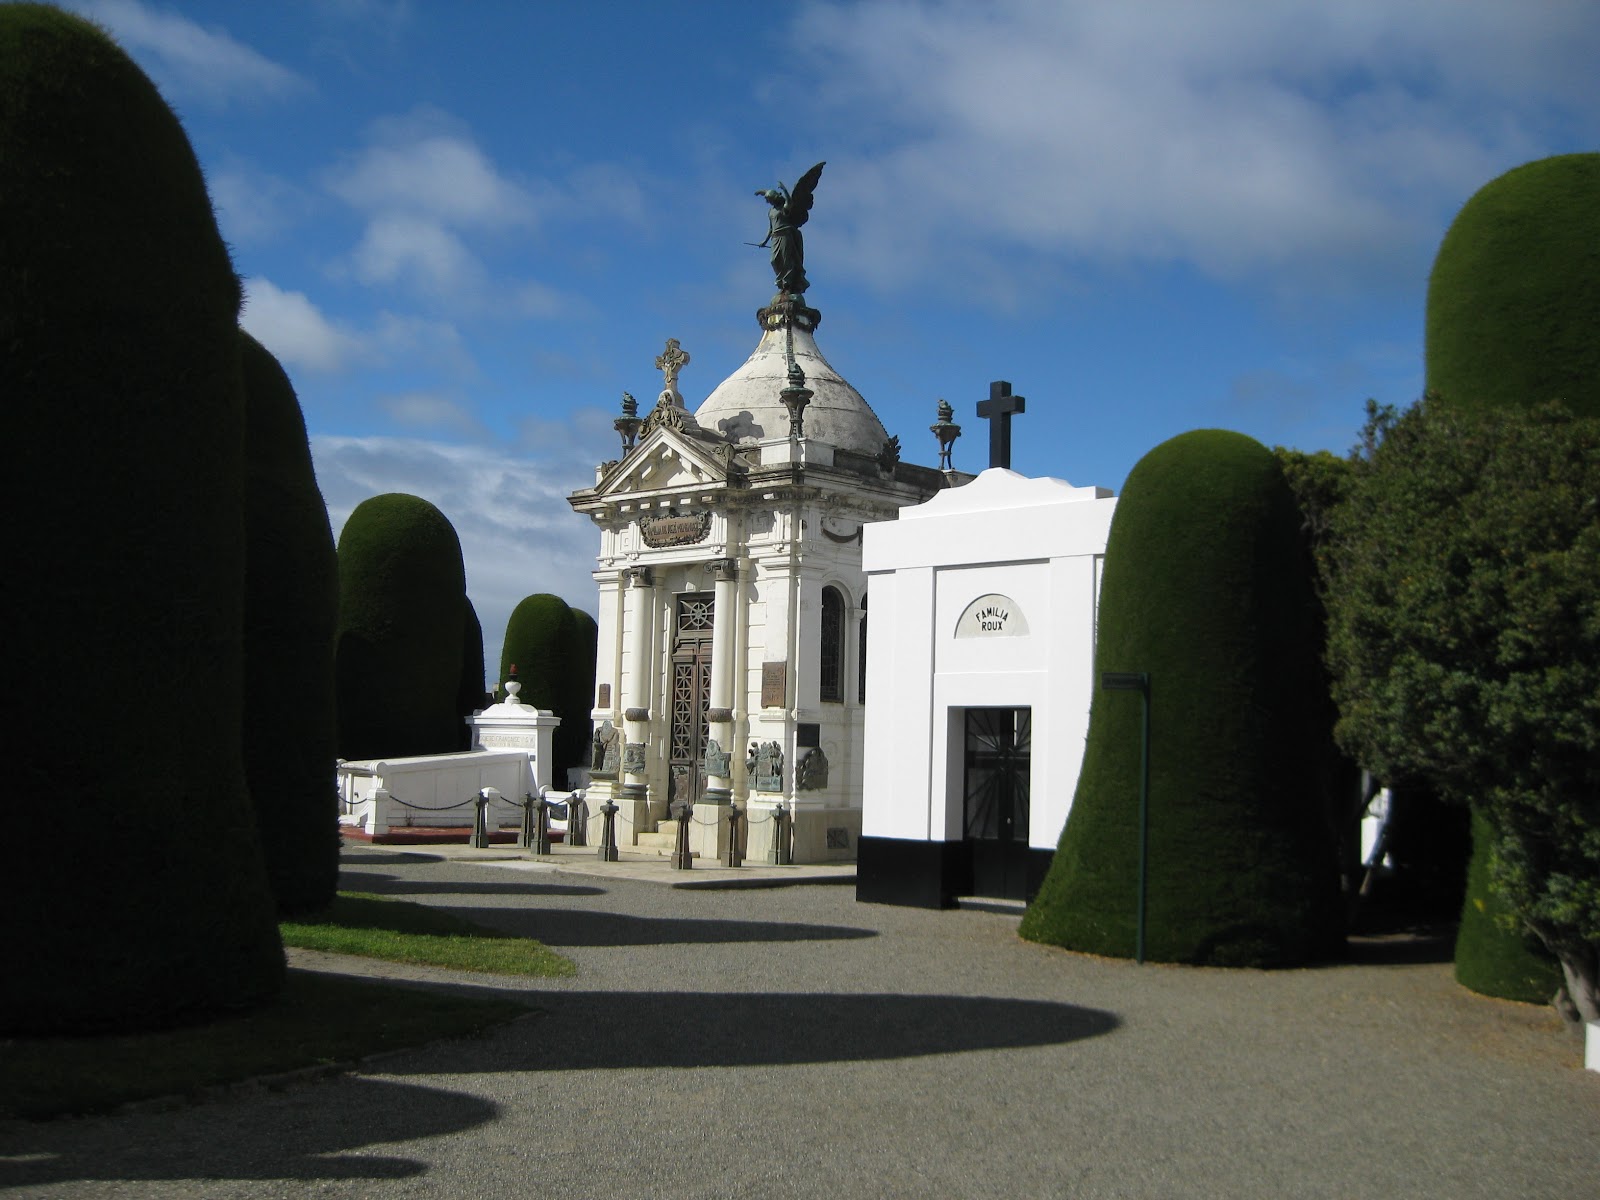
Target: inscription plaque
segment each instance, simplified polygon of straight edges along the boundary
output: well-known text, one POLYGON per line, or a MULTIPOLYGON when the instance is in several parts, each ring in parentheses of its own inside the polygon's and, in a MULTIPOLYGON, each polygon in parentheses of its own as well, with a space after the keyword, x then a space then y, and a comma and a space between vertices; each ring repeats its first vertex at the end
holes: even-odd
POLYGON ((726 779, 730 773, 731 754, 722 749, 716 739, 708 739, 704 755, 704 770, 707 775, 726 779))
POLYGON ((763 707, 784 707, 786 700, 787 661, 770 661, 762 663, 761 703, 763 707))
POLYGON ((820 747, 811 747, 800 759, 796 768, 796 788, 803 791, 820 790, 826 788, 828 780, 829 763, 825 754, 820 747))
POLYGON ((593 777, 616 779, 620 765, 622 736, 610 721, 605 721, 594 733, 591 748, 590 770, 593 777))
POLYGON ((780 745, 776 740, 765 742, 751 742, 747 759, 747 771, 753 782, 753 789, 764 792, 781 792, 783 788, 782 776, 783 766, 783 753, 780 745))
POLYGON ((622 760, 622 768, 625 773, 638 774, 645 772, 646 762, 646 743, 625 743, 622 760))
POLYGON ((639 526, 642 537, 647 546, 658 548, 693 544, 703 541, 708 536, 710 527, 710 512, 703 512, 696 514, 651 516, 641 520, 639 526))
POLYGON ((597 694, 597 708, 608 709, 611 704, 611 684, 607 683, 602 683, 598 685, 597 694))
POLYGON ((816 723, 797 723, 796 728, 796 745, 801 748, 812 747, 820 746, 820 725, 816 723))

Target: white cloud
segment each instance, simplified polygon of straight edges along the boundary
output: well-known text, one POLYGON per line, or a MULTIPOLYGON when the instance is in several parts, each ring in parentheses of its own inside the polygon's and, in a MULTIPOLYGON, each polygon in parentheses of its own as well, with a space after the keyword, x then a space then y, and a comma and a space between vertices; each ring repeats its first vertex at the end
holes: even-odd
POLYGON ((357 279, 370 286, 404 281, 424 293, 446 297, 478 291, 487 275, 480 261, 467 249, 458 236, 433 219, 400 213, 381 213, 369 222, 360 242, 351 253, 351 264, 357 279))
POLYGON ((376 141, 343 166, 327 174, 329 190, 359 211, 382 214, 403 213, 426 217, 455 228, 499 229, 534 224, 538 215, 538 203, 525 187, 506 178, 464 129, 445 114, 424 107, 405 117, 382 120, 373 127, 376 141))
POLYGON ((299 75, 236 40, 219 28, 206 28, 187 18, 134 0, 84 0, 71 6, 108 28, 122 46, 138 59, 166 91, 177 96, 197 98, 221 107, 232 101, 254 101, 287 97, 311 88, 308 82, 299 75))
POLYGON ((837 119, 847 141, 823 187, 852 221, 852 243, 838 258, 890 285, 940 277, 965 288, 986 253, 999 249, 1102 264, 1183 262, 1217 279, 1361 276, 1413 271, 1429 233, 1486 179, 1600 120, 1593 62, 1600 58, 1600 27, 1591 4, 1357 0, 1264 4, 1248 0, 1112 3, 1021 0, 981 4, 887 0, 853 5, 813 4, 793 24, 814 104, 837 119), (978 235, 974 259, 952 258, 943 247, 978 235))
POLYGON ((298 186, 250 164, 234 160, 208 174, 208 188, 217 211, 219 225, 224 236, 232 244, 267 241, 296 223, 310 208, 309 198, 298 186))
POLYGON ((415 391, 379 397, 378 406, 396 423, 403 426, 422 429, 430 428, 451 430, 472 437, 481 436, 486 430, 466 404, 455 397, 439 393, 415 391))
POLYGON ((316 372, 337 371, 366 354, 366 348, 358 335, 325 317, 304 292, 282 290, 263 276, 245 279, 246 302, 240 320, 241 325, 287 367, 293 366, 316 372))
POLYGON ((353 438, 312 435, 311 444, 317 476, 335 531, 340 531, 356 505, 373 495, 399 491, 419 496, 436 505, 452 523, 462 544, 469 594, 483 626, 488 670, 494 671, 509 614, 522 597, 539 592, 556 593, 575 606, 594 614, 597 595, 592 573, 599 540, 590 521, 572 512, 565 495, 593 482, 592 467, 569 462, 523 459, 489 447, 442 444, 416 439, 384 437, 353 438))

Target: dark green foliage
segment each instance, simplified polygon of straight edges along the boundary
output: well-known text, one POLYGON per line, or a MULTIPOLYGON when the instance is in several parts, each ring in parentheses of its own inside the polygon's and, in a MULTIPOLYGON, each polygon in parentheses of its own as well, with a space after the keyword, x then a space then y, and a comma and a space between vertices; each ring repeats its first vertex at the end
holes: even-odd
POLYGON ((1600 152, 1551 157, 1521 166, 1488 183, 1466 203, 1445 236, 1430 276, 1426 322, 1427 387, 1451 404, 1481 408, 1526 408, 1559 398, 1578 415, 1600 416, 1600 231, 1600 152))
POLYGON ((6 707, 14 769, 7 798, 12 853, 0 889, 6 919, 0 941, 0 1029, 33 1032, 156 1028, 260 1003, 282 987, 284 964, 242 763, 243 418, 237 321, 241 295, 195 159, 179 123, 142 72, 98 28, 50 7, 0 5, 0 445, 11 504, 5 517, 6 707), (91 715, 87 726, 45 699, 65 687, 91 715), (67 862, 59 855, 65 830, 78 830, 67 862))
POLYGON ((340 613, 336 655, 339 755, 348 760, 454 752, 460 746, 460 697, 466 600, 461 549, 452 525, 435 506, 413 495, 390 493, 367 499, 352 512, 339 538, 340 613))
POLYGON ((1399 417, 1378 410, 1368 441, 1376 447, 1362 482, 1335 522, 1341 588, 1330 631, 1329 652, 1340 709, 1339 738, 1348 750, 1385 778, 1418 777, 1486 817, 1492 851, 1491 887, 1562 962, 1572 1000, 1590 1020, 1600 1011, 1600 616, 1600 420, 1574 418, 1559 407, 1487 410, 1427 399, 1399 417))
MULTIPOLYGON (((1241 966, 1298 963, 1326 950, 1337 935, 1337 895, 1333 838, 1318 800, 1317 754, 1327 735, 1318 710, 1317 615, 1295 503, 1274 455, 1247 437, 1218 429, 1185 434, 1151 450, 1133 469, 1112 521, 1101 600, 1096 671, 1149 671, 1152 683, 1148 956, 1154 960, 1241 966)), ((1138 695, 1096 689, 1079 788, 1049 874, 1021 923, 1022 936, 1079 950, 1130 957, 1135 948, 1140 719, 1138 695)))
POLYGON ((332 901, 337 885, 339 840, 337 816, 333 649, 338 607, 337 561, 325 506, 315 478, 302 412, 290 381, 276 359, 247 333, 240 332, 245 401, 246 516, 244 753, 246 770, 270 880, 280 915, 296 914, 322 908, 332 901))
POLYGON ((484 684, 484 649, 481 623, 471 602, 468 598, 465 604, 460 681, 455 709, 462 719, 459 741, 460 749, 470 749, 473 741, 473 730, 465 719, 486 706, 486 690, 484 684))
MULTIPOLYGON (((588 732, 573 736, 567 725, 585 726, 593 702, 581 704, 581 712, 574 712, 575 676, 582 674, 585 633, 579 618, 587 615, 575 613, 559 596, 541 593, 523 598, 509 618, 502 650, 500 680, 510 679, 510 667, 515 664, 523 702, 552 712, 564 722, 554 733, 551 764, 539 766, 540 782, 555 788, 566 787, 568 768, 586 766, 588 732)), ((592 688, 593 654, 589 655, 588 674, 592 688)))
POLYGON ((594 726, 591 714, 595 704, 595 666, 598 629, 594 618, 582 610, 572 609, 574 645, 570 660, 564 709, 559 713, 563 722, 556 735, 562 745, 558 756, 574 767, 587 766, 594 726))
POLYGON ((1491 886, 1492 831, 1480 815, 1472 820, 1473 843, 1455 950, 1455 977, 1463 986, 1482 994, 1530 1003, 1547 1004, 1562 986, 1561 967, 1530 933, 1516 932, 1513 914, 1491 886))

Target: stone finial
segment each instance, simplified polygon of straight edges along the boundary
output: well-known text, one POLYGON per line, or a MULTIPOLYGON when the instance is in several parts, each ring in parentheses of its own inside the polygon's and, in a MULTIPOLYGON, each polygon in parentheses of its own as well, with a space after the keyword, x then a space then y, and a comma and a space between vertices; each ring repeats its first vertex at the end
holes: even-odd
POLYGON ((952 470, 951 459, 954 441, 961 435, 961 427, 953 422, 954 409, 944 397, 938 400, 936 423, 929 427, 938 440, 940 451, 939 469, 946 471, 952 470))
POLYGON ((505 703, 513 705, 517 705, 522 703, 518 697, 522 686, 516 677, 517 673, 515 664, 511 664, 509 671, 509 676, 503 685, 507 695, 505 703))

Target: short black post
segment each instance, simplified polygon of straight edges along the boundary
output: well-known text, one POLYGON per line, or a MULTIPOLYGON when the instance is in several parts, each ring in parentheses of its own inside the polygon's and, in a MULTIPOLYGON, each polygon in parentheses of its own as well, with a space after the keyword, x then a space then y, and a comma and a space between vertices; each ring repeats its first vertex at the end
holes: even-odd
POLYGON ((674 801, 671 811, 678 824, 672 866, 676 869, 691 869, 693 865, 690 843, 690 826, 693 816, 693 807, 687 801, 674 801))
POLYGON ((567 823, 566 844, 570 846, 587 847, 586 829, 587 817, 587 805, 582 793, 575 791, 569 795, 567 805, 568 812, 567 823))
POLYGON ((521 804, 522 812, 521 828, 519 838, 519 846, 523 849, 531 849, 534 845, 536 834, 535 828, 534 799, 532 793, 525 793, 521 804))
POLYGON ((791 857, 785 826, 787 812, 781 801, 772 809, 773 835, 768 854, 768 863, 774 865, 789 865, 791 857))
POLYGON ((729 827, 729 840, 724 863, 729 868, 741 867, 743 863, 743 855, 740 849, 740 821, 743 814, 737 802, 730 802, 728 819, 729 827))
POLYGON ((619 853, 616 838, 615 817, 620 807, 609 800, 599 808, 603 820, 601 841, 598 854, 600 860, 610 862, 619 861, 619 853))
POLYGON ((531 802, 535 813, 535 823, 536 829, 533 850, 535 855, 549 855, 551 851, 549 831, 548 802, 542 794, 531 802))
POLYGON ((485 849, 490 845, 487 824, 487 810, 489 802, 488 789, 479 790, 475 798, 475 810, 474 825, 470 843, 473 848, 485 849))

